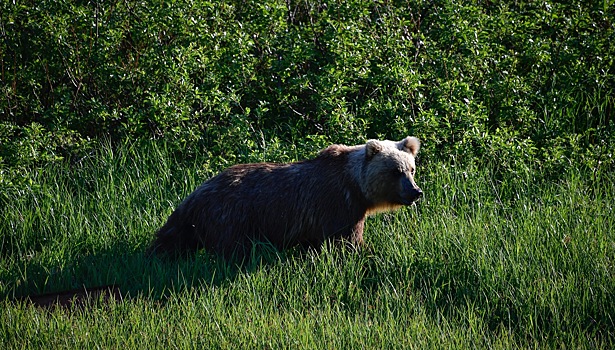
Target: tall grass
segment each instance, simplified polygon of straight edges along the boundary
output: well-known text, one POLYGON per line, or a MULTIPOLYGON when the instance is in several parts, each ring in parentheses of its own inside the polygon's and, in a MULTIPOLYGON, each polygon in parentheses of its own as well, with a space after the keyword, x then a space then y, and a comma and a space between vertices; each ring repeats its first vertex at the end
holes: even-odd
POLYGON ((104 149, 74 164, 58 164, 38 172, 27 190, 0 193, 0 297, 0 348, 118 348, 123 347, 238 348, 398 348, 539 347, 608 348, 615 345, 615 277, 613 271, 615 256, 614 226, 615 182, 605 173, 598 182, 574 166, 560 182, 535 181, 530 174, 502 178, 487 167, 467 166, 461 168, 437 163, 422 166, 417 180, 427 195, 419 205, 368 219, 366 229, 367 248, 355 253, 330 244, 321 253, 276 252, 266 249, 244 268, 232 267, 203 253, 184 260, 168 261, 145 257, 144 252, 153 235, 180 200, 215 171, 197 157, 189 163, 179 161, 162 145, 152 143, 104 149), (94 300, 82 306, 39 308, 18 299, 22 295, 114 284, 122 290, 123 300, 94 300))

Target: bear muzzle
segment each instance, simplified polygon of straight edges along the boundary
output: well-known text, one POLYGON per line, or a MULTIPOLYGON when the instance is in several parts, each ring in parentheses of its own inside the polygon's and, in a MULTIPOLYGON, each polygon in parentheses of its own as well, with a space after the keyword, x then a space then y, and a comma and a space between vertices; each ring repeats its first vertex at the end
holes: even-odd
POLYGON ((408 194, 402 197, 402 204, 406 205, 410 205, 416 202, 417 201, 422 197, 423 193, 421 189, 419 188, 415 188, 408 194))
POLYGON ((400 200, 401 204, 406 205, 410 205, 417 201, 422 197, 423 193, 421 189, 408 179, 402 179, 402 190, 400 194, 400 200))

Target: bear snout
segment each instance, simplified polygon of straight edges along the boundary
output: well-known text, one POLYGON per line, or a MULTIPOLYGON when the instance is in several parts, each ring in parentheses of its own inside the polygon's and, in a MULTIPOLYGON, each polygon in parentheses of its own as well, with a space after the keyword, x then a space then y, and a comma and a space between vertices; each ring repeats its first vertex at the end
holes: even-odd
POLYGON ((409 202, 411 202, 408 204, 411 204, 417 201, 422 197, 423 193, 421 189, 417 187, 415 188, 413 188, 410 194, 409 202))
POLYGON ((422 197, 423 193, 421 189, 408 179, 402 179, 402 190, 400 195, 401 203, 405 205, 410 205, 417 201, 422 197))
POLYGON ((421 198, 423 194, 423 193, 421 189, 417 187, 416 189, 417 193, 417 199, 421 198))

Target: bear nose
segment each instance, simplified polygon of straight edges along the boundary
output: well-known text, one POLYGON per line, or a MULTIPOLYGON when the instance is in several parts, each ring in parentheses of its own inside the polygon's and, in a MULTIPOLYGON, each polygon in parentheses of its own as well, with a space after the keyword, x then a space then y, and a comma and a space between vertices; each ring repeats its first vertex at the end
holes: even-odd
POLYGON ((423 193, 421 189, 417 187, 416 189, 417 193, 417 197, 422 197, 423 193))

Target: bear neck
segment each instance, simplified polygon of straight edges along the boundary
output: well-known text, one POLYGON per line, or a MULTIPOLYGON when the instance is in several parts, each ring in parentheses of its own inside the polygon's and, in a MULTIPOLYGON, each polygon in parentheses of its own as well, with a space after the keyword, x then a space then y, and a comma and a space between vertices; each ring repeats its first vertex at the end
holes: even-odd
POLYGON ((324 175, 330 177, 329 181, 334 181, 338 182, 339 188, 343 188, 347 191, 346 195, 349 207, 353 208, 358 216, 363 217, 368 213, 369 209, 373 204, 365 195, 365 190, 361 184, 364 179, 363 171, 365 156, 365 149, 364 145, 352 146, 336 145, 332 145, 322 151, 315 160, 328 163, 328 169, 342 169, 341 174, 333 172, 324 175))

